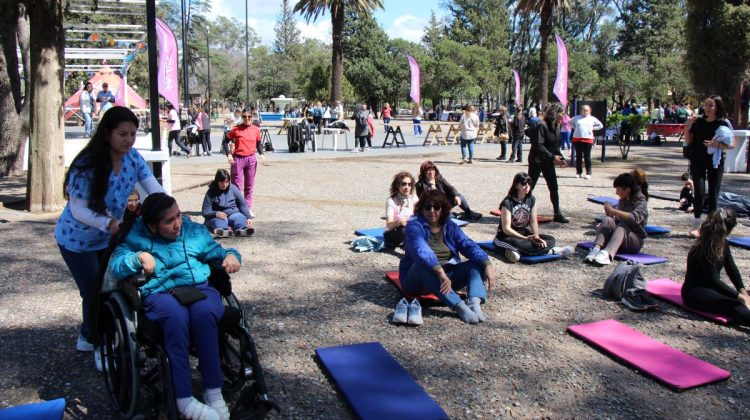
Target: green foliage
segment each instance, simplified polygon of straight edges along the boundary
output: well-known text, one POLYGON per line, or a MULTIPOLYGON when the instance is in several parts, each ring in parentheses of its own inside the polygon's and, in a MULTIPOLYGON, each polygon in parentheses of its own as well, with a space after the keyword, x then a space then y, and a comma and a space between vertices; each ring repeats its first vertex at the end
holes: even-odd
POLYGON ((293 13, 289 5, 289 0, 283 0, 281 12, 277 15, 277 21, 274 28, 275 34, 273 53, 289 57, 292 60, 297 59, 301 53, 301 33, 296 24, 293 13))
POLYGON ((718 94, 731 105, 733 101, 735 91, 743 79, 747 77, 747 71, 750 64, 750 32, 747 28, 750 17, 750 6, 743 4, 734 6, 722 1, 700 0, 688 0, 687 30, 687 64, 690 77, 696 89, 701 95, 718 94))

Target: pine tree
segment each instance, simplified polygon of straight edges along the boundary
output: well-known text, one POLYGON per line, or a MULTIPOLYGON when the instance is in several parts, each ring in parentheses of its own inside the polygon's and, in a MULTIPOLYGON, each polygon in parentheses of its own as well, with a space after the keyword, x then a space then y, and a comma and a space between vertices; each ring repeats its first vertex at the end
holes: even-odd
POLYGON ((279 54, 287 56, 296 56, 299 54, 301 45, 301 32, 297 27, 293 12, 290 6, 288 0, 283 0, 281 12, 277 16, 277 20, 274 28, 275 34, 275 39, 273 47, 273 52, 279 54))

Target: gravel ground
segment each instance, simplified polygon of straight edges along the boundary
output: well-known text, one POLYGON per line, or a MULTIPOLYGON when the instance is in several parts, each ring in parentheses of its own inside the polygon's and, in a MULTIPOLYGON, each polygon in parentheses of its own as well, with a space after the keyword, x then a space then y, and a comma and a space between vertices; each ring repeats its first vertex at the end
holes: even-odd
MULTIPOLYGON (((353 155, 329 152, 302 155, 274 154, 258 173, 255 210, 257 216, 255 237, 222 239, 224 245, 238 248, 244 256, 243 270, 234 277, 234 290, 247 310, 273 397, 284 410, 274 418, 350 418, 352 413, 313 357, 316 348, 378 340, 453 418, 571 418, 750 418, 750 375, 748 330, 717 325, 664 303, 658 312, 639 314, 590 293, 601 286, 612 268, 595 268, 583 264, 580 257, 539 265, 510 264, 492 257, 499 285, 491 292, 484 311, 489 321, 475 326, 465 325, 446 307, 434 306, 424 308, 425 325, 417 328, 391 325, 389 319, 400 294, 383 279, 383 272, 396 269, 402 251, 356 254, 347 248, 355 229, 381 225, 390 177, 403 168, 417 173, 419 164, 428 157, 485 218, 464 228, 473 239, 491 239, 499 219, 488 215, 507 192, 512 175, 526 166, 496 162, 497 145, 478 146, 476 164, 459 166, 456 147, 413 147, 353 155), (732 372, 728 381, 677 393, 600 352, 565 332, 567 325, 614 318, 658 340, 732 372)), ((4 264, 0 280, 0 371, 0 407, 65 396, 69 400, 67 418, 112 418, 101 377, 94 371, 91 356, 74 351, 80 307, 77 291, 53 241, 54 216, 29 216, 0 208, 0 259, 4 264)), ((542 232, 552 234, 562 246, 594 237, 592 220, 602 209, 584 200, 586 195, 614 195, 612 183, 614 176, 637 165, 648 171, 652 190, 679 194, 679 177, 686 165, 674 143, 658 148, 633 148, 629 161, 611 159, 605 164, 595 163, 593 180, 576 179, 572 168, 558 171, 562 206, 571 223, 541 225, 542 232)), ((670 263, 643 268, 647 278, 669 277, 683 281, 686 254, 692 242, 686 235, 691 218, 675 209, 675 203, 653 199, 650 204, 650 223, 672 227, 672 234, 647 240, 643 251, 670 257, 670 263)), ((206 189, 194 186, 207 182, 223 159, 217 157, 184 161, 174 165, 176 196, 184 212, 196 216, 206 189)), ((748 195, 748 175, 726 174, 723 189, 748 195)), ((541 214, 552 213, 543 178, 536 192, 541 214)), ((750 267, 748 251, 734 249, 736 261, 747 279, 750 267)), ((746 222, 735 233, 750 235, 746 222)))

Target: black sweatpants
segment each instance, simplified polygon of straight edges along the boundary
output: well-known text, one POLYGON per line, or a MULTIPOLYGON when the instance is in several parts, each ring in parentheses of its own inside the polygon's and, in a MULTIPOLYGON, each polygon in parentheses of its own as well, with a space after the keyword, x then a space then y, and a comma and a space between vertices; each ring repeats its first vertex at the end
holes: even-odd
POLYGON ((701 311, 714 313, 731 317, 741 324, 750 326, 750 309, 732 297, 726 295, 714 289, 708 288, 697 287, 682 292, 682 296, 685 303, 688 307, 701 311))
POLYGON ((190 155, 191 151, 180 139, 180 130, 173 130, 169 132, 168 139, 168 146, 169 154, 172 155, 172 142, 174 141, 180 149, 181 149, 188 155, 190 155))
POLYGON ((540 162, 538 158, 529 158, 529 164, 528 175, 530 176, 532 181, 531 186, 531 192, 535 189, 540 174, 543 174, 549 190, 550 199, 553 206, 554 212, 555 215, 560 214, 559 195, 558 190, 558 184, 555 167, 553 161, 549 160, 544 160, 540 162))
MULTIPOLYGON (((714 169, 712 163, 707 166, 699 165, 691 161, 691 174, 694 184, 694 218, 700 218, 703 208, 706 204, 710 212, 716 210, 724 171, 724 158, 722 157, 719 167, 714 169), (706 192, 705 182, 708 181, 708 191, 706 192)), ((709 155, 708 159, 712 159, 709 155)))
POLYGON ((507 245, 517 250, 522 255, 526 255, 535 256, 548 254, 555 245, 555 238, 549 235, 539 234, 540 238, 546 242, 547 246, 545 247, 540 247, 535 243, 527 239, 523 239, 514 237, 510 237, 496 238, 493 242, 496 250, 503 252, 510 249, 507 245))
POLYGON ((586 173, 590 175, 592 174, 591 152, 593 144, 589 143, 581 142, 572 142, 575 149, 576 159, 575 157, 576 165, 576 173, 580 175, 582 172, 583 167, 582 163, 585 162, 586 173))

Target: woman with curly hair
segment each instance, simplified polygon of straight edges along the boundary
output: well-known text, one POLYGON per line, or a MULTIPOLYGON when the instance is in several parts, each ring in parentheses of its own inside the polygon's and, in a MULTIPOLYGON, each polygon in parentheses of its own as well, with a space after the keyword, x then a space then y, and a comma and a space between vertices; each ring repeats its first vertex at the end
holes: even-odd
POLYGON ((386 246, 394 247, 399 246, 403 243, 405 228, 409 219, 412 215, 418 199, 414 191, 414 178, 408 171, 402 171, 395 175, 390 187, 390 195, 386 201, 386 224, 384 236, 386 246))

